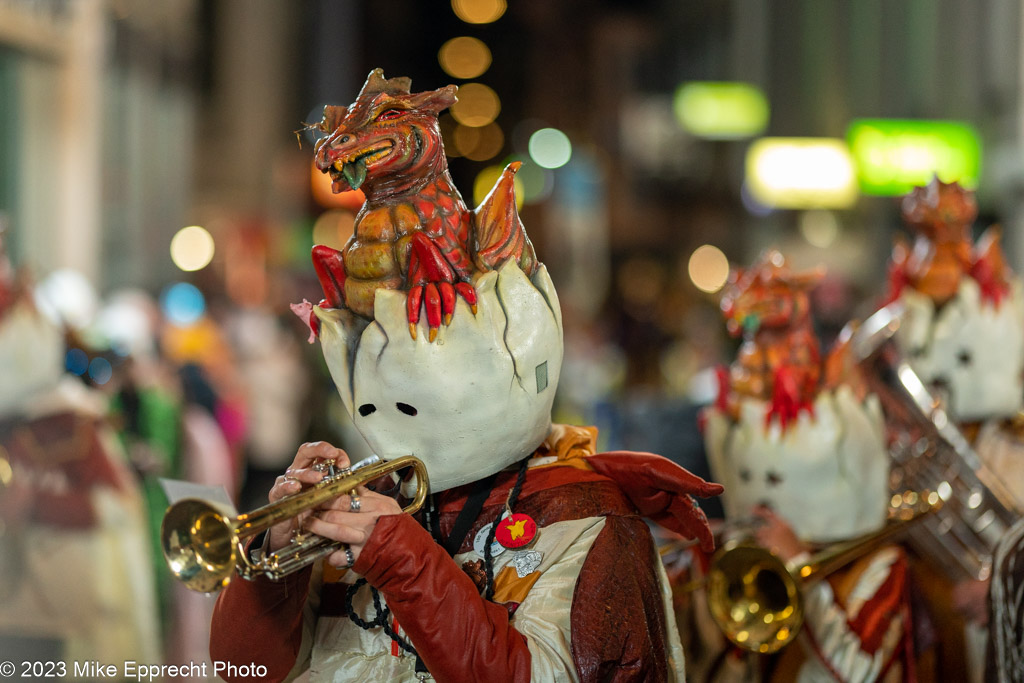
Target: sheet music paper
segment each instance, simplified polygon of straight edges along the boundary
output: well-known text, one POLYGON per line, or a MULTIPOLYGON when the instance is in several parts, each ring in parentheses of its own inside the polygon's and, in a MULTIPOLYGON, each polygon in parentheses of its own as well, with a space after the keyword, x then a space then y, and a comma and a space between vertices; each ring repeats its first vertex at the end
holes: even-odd
POLYGON ((238 512, 228 493, 224 487, 207 486, 191 482, 164 478, 159 478, 159 482, 171 505, 185 498, 197 498, 216 503, 221 506, 226 507, 231 516, 237 516, 238 512))

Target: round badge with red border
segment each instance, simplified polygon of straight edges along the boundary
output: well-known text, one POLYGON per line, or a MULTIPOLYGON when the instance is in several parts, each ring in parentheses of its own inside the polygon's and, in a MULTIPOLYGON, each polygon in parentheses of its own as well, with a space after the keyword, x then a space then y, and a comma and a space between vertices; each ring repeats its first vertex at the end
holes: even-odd
POLYGON ((533 541, 537 533, 537 526, 535 521, 528 515, 524 513, 515 513, 504 518, 499 523, 495 535, 495 540, 504 547, 510 549, 515 549, 523 547, 533 541))

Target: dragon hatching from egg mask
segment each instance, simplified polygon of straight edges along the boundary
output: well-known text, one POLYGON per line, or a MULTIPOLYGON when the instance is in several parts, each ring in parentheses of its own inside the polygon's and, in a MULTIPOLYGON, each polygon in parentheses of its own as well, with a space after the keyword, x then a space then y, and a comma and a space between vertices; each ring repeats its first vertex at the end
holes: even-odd
POLYGON ((384 460, 412 453, 426 464, 434 492, 483 478, 530 454, 546 437, 562 359, 562 324, 557 295, 544 266, 538 263, 515 206, 513 178, 521 163, 510 163, 489 195, 475 211, 468 210, 450 176, 437 122, 438 113, 455 102, 456 86, 411 94, 409 78, 385 79, 380 68, 371 72, 356 101, 348 107, 327 106, 318 129, 326 135, 315 144, 315 161, 320 170, 331 175, 334 192, 360 188, 367 198, 355 221, 354 235, 340 252, 321 245, 313 249, 314 266, 325 294, 319 305, 296 308, 320 337, 325 359, 347 409, 360 433, 384 460))

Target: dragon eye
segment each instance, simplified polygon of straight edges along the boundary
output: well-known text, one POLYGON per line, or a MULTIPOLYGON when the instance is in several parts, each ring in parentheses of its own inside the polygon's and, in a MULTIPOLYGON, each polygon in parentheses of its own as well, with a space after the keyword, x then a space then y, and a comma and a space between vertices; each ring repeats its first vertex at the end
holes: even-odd
POLYGON ((379 114, 375 119, 375 121, 383 121, 395 119, 401 116, 405 113, 403 110, 395 109, 388 109, 379 114))

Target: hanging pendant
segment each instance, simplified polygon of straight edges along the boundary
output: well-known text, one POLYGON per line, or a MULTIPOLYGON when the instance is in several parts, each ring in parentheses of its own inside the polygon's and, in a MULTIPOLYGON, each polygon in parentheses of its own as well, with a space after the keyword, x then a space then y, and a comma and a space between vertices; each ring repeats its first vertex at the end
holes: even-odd
MULTIPOLYGON (((485 544, 493 523, 483 526, 477 533, 474 538, 473 546, 474 550, 481 558, 485 557, 485 544)), ((496 557, 501 554, 506 550, 497 540, 493 540, 491 546, 491 554, 492 558, 496 557)))
POLYGON ((495 535, 495 540, 505 548, 514 549, 524 547, 535 539, 537 532, 537 526, 533 518, 524 513, 515 513, 502 519, 499 523, 495 535))

